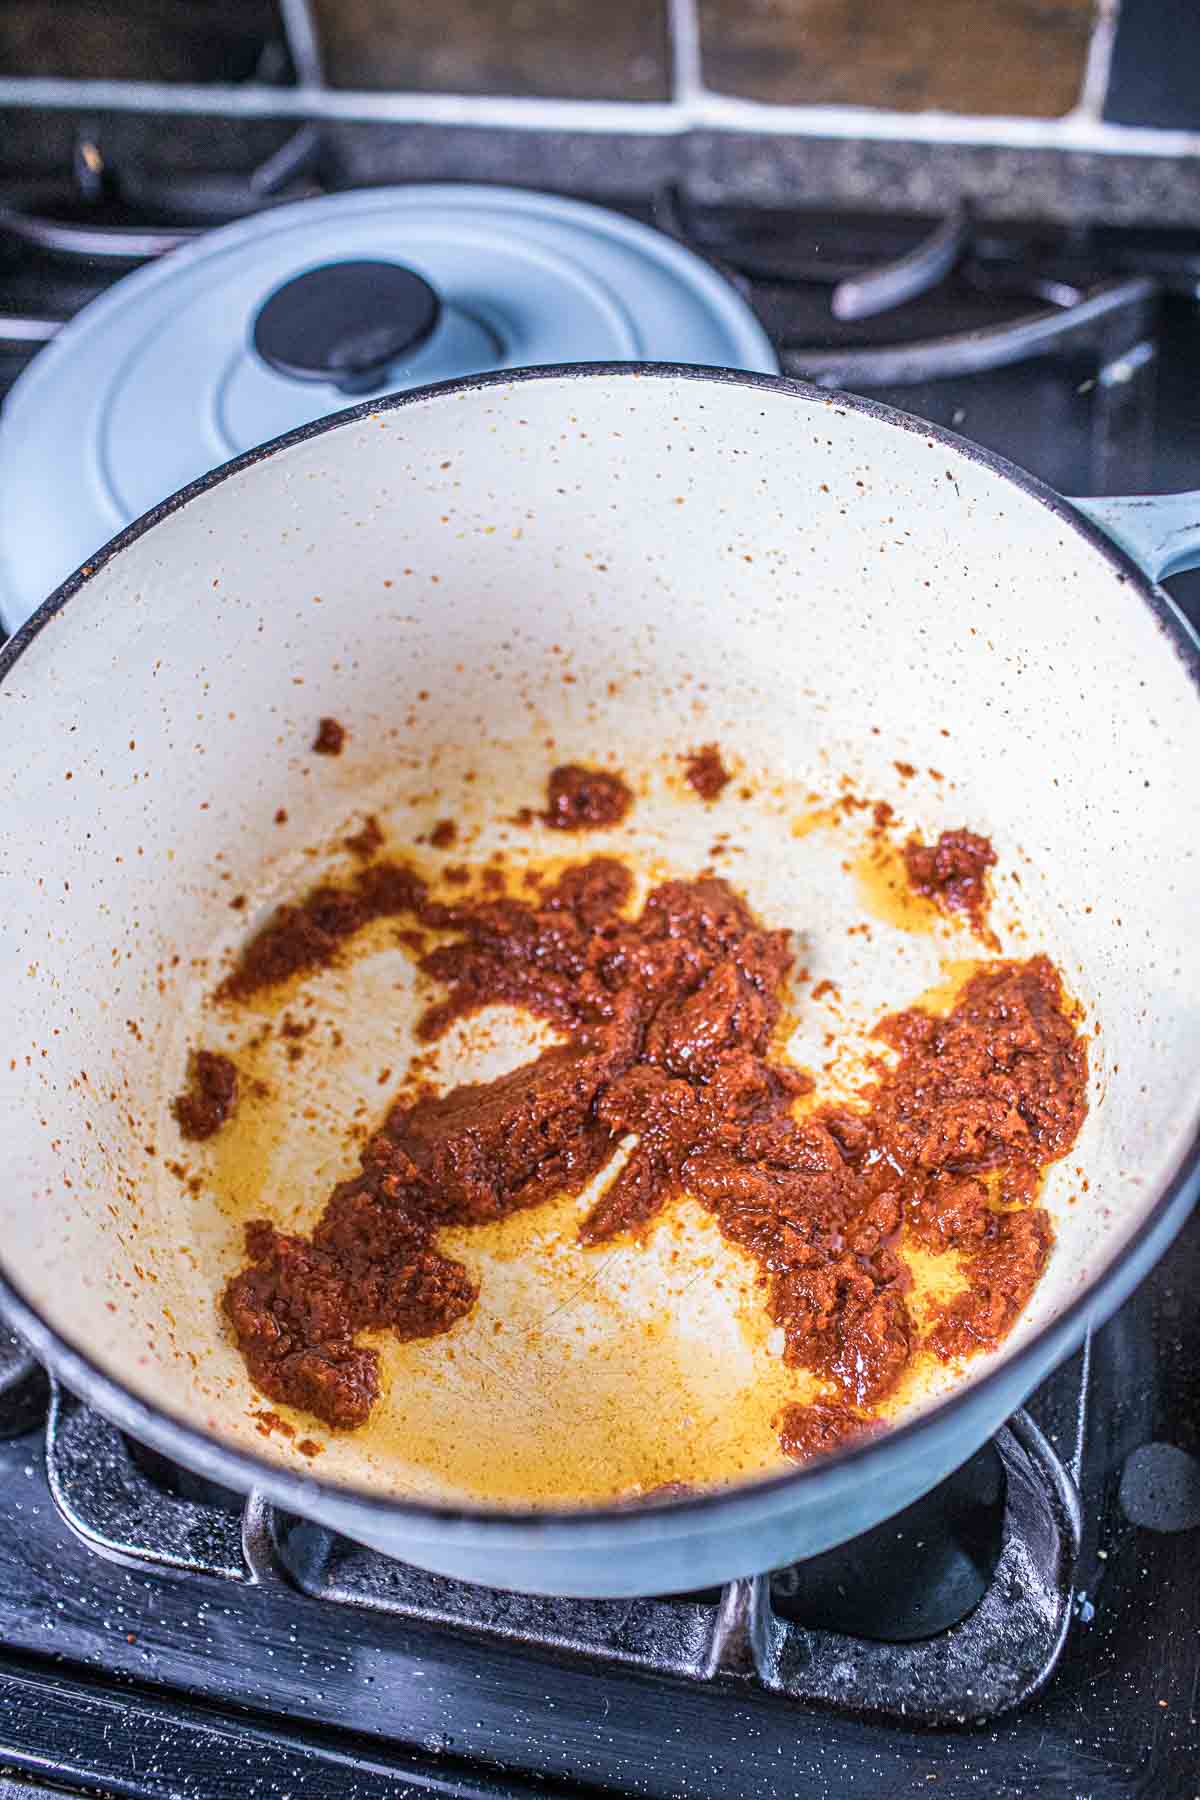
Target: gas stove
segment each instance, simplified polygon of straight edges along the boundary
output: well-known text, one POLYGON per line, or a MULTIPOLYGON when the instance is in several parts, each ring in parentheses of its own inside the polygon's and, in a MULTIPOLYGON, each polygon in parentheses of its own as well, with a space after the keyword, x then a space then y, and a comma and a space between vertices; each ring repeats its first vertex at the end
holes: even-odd
POLYGON ((427 1576, 191 1476, 135 1444, 46 1380, 15 1343, 4 1354, 0 1511, 9 1526, 0 1540, 0 1767, 68 1790, 151 1797, 302 1793, 333 1796, 598 1794, 681 1797, 973 1795, 1061 1797, 1192 1797, 1200 1754, 1193 1647, 1200 1610, 1200 1417, 1195 1384, 1200 1328, 1192 1298, 1200 1273, 1200 1220, 1194 1220, 1147 1283, 968 1465, 913 1509, 839 1550, 758 1581, 689 1596, 614 1602, 531 1599, 427 1576))
MULTIPOLYGON (((45 1378, 15 1341, 0 1355, 0 1771, 0 1795, 54 1790, 143 1796, 624 1794, 649 1796, 894 1795, 1196 1796, 1200 1758, 1194 1635, 1200 1620, 1200 1400, 1194 1376, 1200 1361, 1200 1220, 1194 1220, 1144 1286, 973 1460, 926 1499, 873 1533, 816 1560, 713 1592, 616 1602, 533 1599, 430 1577, 194 1477, 131 1441, 45 1378)), ((1200 239, 1186 231, 992 222, 961 206, 940 217, 752 207, 653 182, 638 196, 591 193, 694 248, 733 280, 769 331, 786 372, 882 399, 978 440, 1070 493, 1200 487, 1200 239)), ((217 223, 340 183, 319 129, 306 124, 268 156, 150 177, 154 156, 117 157, 82 120, 61 172, 0 179, 0 393, 78 309, 127 270, 217 223)), ((1200 580, 1172 583, 1180 605, 1200 620, 1200 580)))

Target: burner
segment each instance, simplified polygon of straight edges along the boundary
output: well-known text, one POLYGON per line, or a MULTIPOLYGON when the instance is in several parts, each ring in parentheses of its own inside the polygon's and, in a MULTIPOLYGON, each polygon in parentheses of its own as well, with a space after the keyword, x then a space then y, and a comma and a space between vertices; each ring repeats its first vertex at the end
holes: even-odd
POLYGON ((24 1344, 13 1334, 0 1325, 0 1438, 18 1437, 46 1417, 48 1386, 44 1373, 24 1344))
POLYGON ((66 182, 36 181, 9 193, 0 204, 0 231, 37 250, 61 257, 99 259, 131 265, 165 254, 213 227, 228 223, 280 201, 322 191, 310 178, 322 156, 321 138, 315 126, 302 126, 275 154, 244 177, 198 174, 165 180, 135 166, 111 166, 94 136, 81 134, 76 143, 71 178, 66 182))
POLYGON ((1111 245, 1089 262, 1068 236, 1033 227, 1001 229, 978 220, 964 204, 938 222, 903 216, 854 216, 694 206, 673 186, 658 195, 653 216, 662 229, 705 252, 748 296, 779 349, 783 372, 829 387, 865 394, 959 432, 1023 465, 1065 493, 1139 491, 1149 485, 1157 320, 1161 284, 1195 284, 1200 258, 1194 244, 1159 245, 1152 279, 1128 253, 1111 245))
POLYGON ((971 237, 971 210, 963 203, 923 241, 899 258, 856 276, 846 276, 836 284, 830 301, 834 319, 855 321, 887 313, 935 287, 951 272, 967 250, 971 237))

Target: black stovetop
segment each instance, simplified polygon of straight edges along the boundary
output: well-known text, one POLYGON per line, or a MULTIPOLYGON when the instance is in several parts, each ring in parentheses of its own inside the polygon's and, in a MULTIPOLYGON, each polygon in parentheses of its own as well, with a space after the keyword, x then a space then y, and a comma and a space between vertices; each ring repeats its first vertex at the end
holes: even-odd
MULTIPOLYGON (((1196 1639, 1200 1613, 1200 1399, 1194 1374, 1200 1363, 1200 1218, 1194 1218, 1165 1260, 1115 1318, 1031 1400, 1029 1410, 1081 1489, 1083 1530, 1069 1634, 1053 1675, 1024 1707, 987 1722, 936 1728, 771 1692, 733 1661, 711 1672, 703 1659, 721 1607, 716 1593, 660 1602, 539 1603, 412 1574, 343 1542, 208 1492, 125 1445, 111 1428, 60 1396, 49 1453, 43 1423, 0 1446, 0 1620, 0 1765, 77 1789, 141 1797, 305 1794, 358 1800, 415 1795, 629 1794, 652 1800, 770 1800, 771 1796, 948 1797, 1193 1800, 1200 1763, 1196 1639), (111 1561, 120 1538, 175 1558, 177 1568, 111 1561)), ((775 1580, 773 1605, 820 1655, 877 1655, 883 1677, 897 1648, 880 1635, 921 1636, 987 1604, 1003 1508, 988 1450, 931 1500, 851 1546, 775 1580)), ((866 1691, 866 1704, 889 1708, 895 1693, 866 1691)))
MULTIPOLYGON (((142 1797, 496 1795, 569 1794, 890 1800, 900 1796, 1195 1799, 1200 1792, 1196 1641, 1200 1622, 1200 1220, 1194 1218, 1157 1271, 997 1440, 925 1502, 842 1550, 757 1583, 672 1599, 625 1602, 533 1601, 424 1576, 185 1476, 30 1374, 18 1350, 1 1359, 0 1469, 0 1800, 42 1789, 142 1797), (769 1620, 773 1654, 753 1654, 755 1621, 769 1620)), ((876 395, 985 442, 1069 492, 1200 486, 1200 239, 1154 231, 1078 234, 947 221, 692 209, 680 194, 659 194, 635 210, 696 245, 737 278, 771 330, 789 371, 876 395), (850 279, 877 300, 895 283, 894 262, 925 242, 924 291, 897 309, 849 321, 830 312, 835 282, 850 279)), ((38 347, 38 320, 66 318, 131 264, 41 249, 5 228, 0 211, 0 395, 38 347)), ((1200 579, 1172 584, 1183 606, 1200 619, 1200 579)), ((0 190, 0 207, 27 199, 12 182, 0 190)))

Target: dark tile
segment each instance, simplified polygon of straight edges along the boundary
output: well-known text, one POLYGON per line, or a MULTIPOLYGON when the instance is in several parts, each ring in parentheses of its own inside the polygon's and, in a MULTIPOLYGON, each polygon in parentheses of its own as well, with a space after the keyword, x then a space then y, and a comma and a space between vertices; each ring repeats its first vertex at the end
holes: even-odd
POLYGON ((329 82, 339 88, 650 100, 666 98, 669 83, 665 0, 608 0, 602 7, 589 0, 447 0, 439 6, 413 5, 410 0, 314 0, 329 82))
POLYGON ((1200 131, 1200 9, 1194 0, 1125 0, 1118 18, 1104 118, 1116 123, 1200 131))
POLYGON ((103 0, 0 0, 0 74, 37 77, 102 78, 175 82, 240 82, 256 74, 266 45, 274 45, 278 65, 282 35, 275 0, 103 0))
POLYGON ((1004 114, 1050 117, 1068 112, 1078 101, 1094 10, 1091 0, 825 0, 700 0, 705 77, 711 89, 773 103, 842 104, 907 111, 933 109, 965 114, 1004 114))

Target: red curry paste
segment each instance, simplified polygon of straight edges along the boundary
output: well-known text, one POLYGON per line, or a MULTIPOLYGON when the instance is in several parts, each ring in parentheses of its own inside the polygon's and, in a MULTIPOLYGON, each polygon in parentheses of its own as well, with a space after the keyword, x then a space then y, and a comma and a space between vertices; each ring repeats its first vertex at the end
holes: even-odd
POLYGON ((555 768, 549 777, 547 810, 541 815, 543 823, 556 830, 577 831, 609 827, 622 822, 632 805, 633 794, 620 774, 569 764, 555 768))
POLYGON ((684 760, 684 779, 705 802, 711 802, 717 799, 733 777, 723 763, 719 745, 710 743, 688 753, 684 760))
POLYGON ((193 1052, 189 1059, 187 1087, 172 1101, 172 1110, 183 1138, 195 1141, 206 1140, 217 1132, 234 1110, 238 1093, 238 1071, 233 1062, 221 1053, 201 1049, 193 1052))
POLYGON ((254 1380, 269 1397, 308 1409, 336 1428, 362 1424, 378 1395, 378 1356, 354 1341, 361 1330, 388 1327, 407 1339, 445 1332, 475 1301, 473 1278, 433 1245, 440 1225, 479 1223, 586 1186, 629 1132, 638 1142, 580 1228, 592 1244, 644 1226, 675 1194, 691 1193, 758 1267, 770 1320, 782 1330, 785 1362, 821 1377, 828 1398, 784 1411, 780 1438, 788 1453, 809 1457, 866 1428, 921 1347, 946 1360, 999 1342, 1039 1280, 1053 1238, 1048 1216, 1032 1203, 1045 1165, 1069 1151, 1085 1114, 1086 1055, 1055 969, 1046 958, 982 964, 945 1018, 912 1008, 877 1028, 897 1059, 851 1107, 792 1114, 812 1081, 771 1052, 793 954, 787 931, 763 927, 723 879, 666 882, 629 918, 632 877, 619 861, 603 857, 571 868, 535 897, 433 903, 415 872, 388 862, 360 872, 348 888, 322 888, 274 915, 223 985, 226 997, 243 996, 331 960, 346 937, 370 920, 395 914, 457 935, 422 957, 421 967, 449 989, 421 1023, 426 1038, 486 1003, 511 1003, 554 1025, 567 1041, 502 1079, 395 1106, 362 1152, 360 1174, 336 1187, 311 1238, 283 1235, 262 1221, 247 1228, 248 1266, 228 1284, 224 1304, 254 1380), (921 1328, 907 1303, 912 1279, 899 1248, 904 1239, 958 1255, 968 1287, 921 1328))
POLYGON ((345 837, 343 841, 346 848, 363 861, 370 861, 384 844, 384 834, 375 815, 369 813, 358 831, 345 837))
POLYGON ((988 896, 985 880, 986 871, 996 863, 995 851, 987 838, 964 829, 942 831, 935 845, 927 846, 917 839, 910 840, 904 850, 904 860, 910 886, 947 912, 965 912, 978 932, 984 925, 988 896))
POLYGON ((331 717, 323 717, 319 720, 318 729, 311 748, 316 753, 335 756, 342 753, 347 735, 345 727, 336 719, 331 717))
POLYGON ((817 1401, 806 1405, 796 1404, 785 1407, 778 1422, 781 1449, 797 1461, 805 1461, 828 1454, 845 1442, 868 1434, 876 1428, 875 1423, 841 1402, 817 1401))

